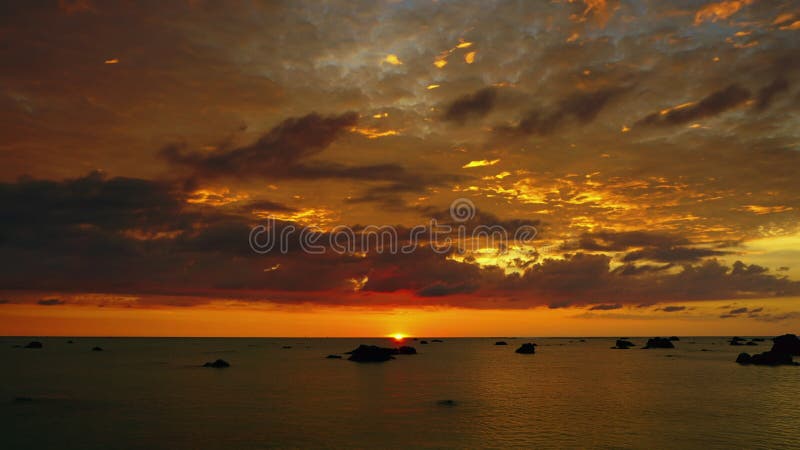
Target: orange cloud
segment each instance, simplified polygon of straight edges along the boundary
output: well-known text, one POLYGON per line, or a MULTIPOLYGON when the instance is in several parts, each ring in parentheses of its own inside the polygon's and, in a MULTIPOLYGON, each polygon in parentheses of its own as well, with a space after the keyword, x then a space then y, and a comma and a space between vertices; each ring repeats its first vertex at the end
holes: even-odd
POLYGON ((731 0, 708 4, 696 12, 694 22, 695 25, 699 25, 705 22, 715 22, 727 19, 735 14, 743 7, 752 3, 754 0, 731 0))

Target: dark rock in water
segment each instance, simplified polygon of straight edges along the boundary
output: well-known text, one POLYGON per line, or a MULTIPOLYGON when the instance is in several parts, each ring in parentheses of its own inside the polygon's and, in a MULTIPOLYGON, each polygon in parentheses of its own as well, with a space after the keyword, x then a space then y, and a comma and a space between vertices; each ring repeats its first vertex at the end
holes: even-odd
POLYGON ((438 343, 444 342, 443 340, 439 339, 434 339, 430 342, 440 342, 438 343))
POLYGON ((636 345, 631 342, 626 340, 618 339, 620 340, 616 340, 615 347, 611 347, 613 348, 620 349, 628 349, 636 345))
POLYGON ((420 342, 420 344, 428 344, 428 341, 426 340, 422 340, 418 342, 420 342))
POLYGON ((43 344, 41 342, 37 341, 31 341, 33 342, 29 342, 24 348, 31 349, 39 349, 43 348, 43 344))
POLYGON ((290 349, 293 347, 291 346, 283 346, 282 349, 290 349))
POLYGON ((72 344, 75 343, 71 340, 68 340, 67 343, 68 344, 72 344))
POLYGON ((739 346, 744 345, 744 339, 737 336, 735 336, 729 340, 729 344, 732 346, 739 346))
POLYGON ((407 355, 413 355, 417 354, 417 352, 415 348, 410 346, 401 346, 401 347, 394 349, 394 353, 392 354, 407 355))
POLYGON ((342 355, 330 354, 326 356, 326 359, 342 359, 342 355))
POLYGON ((579 342, 586 342, 586 340, 584 339, 580 339, 579 342))
POLYGON ((92 348, 92 351, 96 352, 100 352, 103 351, 103 348, 97 346, 92 348))
POLYGON ((203 367, 218 368, 225 368, 230 367, 230 365, 227 361, 220 359, 218 359, 213 362, 208 362, 203 365, 203 367))
POLYGON ((680 338, 676 336, 672 336, 668 338, 670 339, 668 340, 673 341, 680 341, 680 338))
POLYGON ((536 344, 532 343, 525 343, 520 346, 515 352, 521 354, 534 354, 535 350, 536 344))
POLYGON ((498 341, 493 345, 499 346, 503 346, 508 345, 507 342, 503 341, 498 341))
POLYGON ((445 406, 450 407, 458 405, 456 404, 458 403, 454 400, 448 399, 444 400, 440 400, 436 403, 440 406, 445 406))
POLYGON ((709 350, 704 348, 699 351, 706 352, 711 351, 709 350))
POLYGON ((391 348, 385 348, 372 345, 361 345, 347 354, 351 355, 348 359, 355 362, 384 362, 395 358, 391 355, 396 354, 397 349, 391 348))
POLYGON ((737 363, 745 365, 751 364, 756 365, 766 365, 770 366, 785 365, 798 365, 792 361, 792 355, 776 351, 770 351, 750 356, 750 355, 746 353, 740 353, 736 360, 737 363))
POLYGON ((796 335, 792 334, 787 334, 773 338, 773 344, 772 351, 775 351, 790 354, 788 355, 800 356, 800 339, 796 335))
POLYGON ((646 345, 642 348, 646 349, 659 348, 675 348, 672 342, 668 338, 655 337, 655 338, 648 339, 646 345))
POLYGON ((751 341, 748 342, 747 341, 745 345, 750 346, 755 346, 759 345, 755 342, 751 341))

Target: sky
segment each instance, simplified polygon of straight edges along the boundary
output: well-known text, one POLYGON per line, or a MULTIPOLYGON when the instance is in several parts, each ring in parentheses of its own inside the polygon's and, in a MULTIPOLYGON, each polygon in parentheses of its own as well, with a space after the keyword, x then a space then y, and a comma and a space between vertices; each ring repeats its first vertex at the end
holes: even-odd
POLYGON ((800 57, 800 2, 747 0, 701 1, 235 1, 103 2, 91 0, 34 0, 0 5, 0 217, 0 335, 247 336, 458 336, 771 335, 797 331, 800 326, 800 57), (310 253, 304 235, 330 242, 345 227, 357 238, 390 226, 408 253, 377 246, 310 253), (428 234, 413 242, 412 229, 431 231, 434 223, 466 231, 458 247, 444 248, 428 234), (253 234, 259 225, 285 237, 284 246, 255 252, 253 234), (478 229, 507 229, 508 238, 499 243, 469 237, 478 229))

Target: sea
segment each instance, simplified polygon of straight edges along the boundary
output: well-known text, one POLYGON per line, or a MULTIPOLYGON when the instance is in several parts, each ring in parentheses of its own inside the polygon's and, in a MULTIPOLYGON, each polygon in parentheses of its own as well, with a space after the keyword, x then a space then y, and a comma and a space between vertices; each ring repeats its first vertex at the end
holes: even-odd
POLYGON ((403 341, 419 352, 382 363, 359 363, 325 356, 347 352, 362 344, 389 346, 398 344, 389 338, 194 338, 4 337, 0 341, 0 449, 234 449, 295 448, 457 448, 772 449, 800 448, 800 367, 742 366, 734 362, 738 353, 769 351, 770 340, 752 346, 732 347, 726 337, 680 337, 675 349, 641 349, 647 338, 629 337, 638 346, 627 350, 611 349, 617 338, 442 338, 442 342, 403 341), (537 343, 535 355, 516 354, 514 350, 527 341, 537 343), (205 368, 202 364, 219 359, 230 362, 228 369, 205 368), (34 339, 44 343, 41 349, 20 348, 34 339), (500 339, 509 345, 494 345, 500 339))

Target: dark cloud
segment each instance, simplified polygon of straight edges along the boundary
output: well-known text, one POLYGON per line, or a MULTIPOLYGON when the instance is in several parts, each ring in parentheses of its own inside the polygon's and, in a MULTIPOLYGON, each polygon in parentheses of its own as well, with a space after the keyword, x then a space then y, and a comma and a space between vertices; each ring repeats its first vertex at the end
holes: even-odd
POLYGON ((727 254, 728 252, 710 249, 685 247, 672 247, 668 248, 654 248, 627 253, 623 258, 623 262, 632 262, 640 260, 647 260, 671 263, 675 262, 696 261, 709 257, 723 255, 727 254))
POLYGON ((666 306, 662 308, 657 309, 664 312, 678 312, 683 311, 687 309, 685 306, 666 306))
POLYGON ((572 120, 582 125, 592 122, 603 109, 613 100, 618 97, 630 88, 610 87, 594 91, 573 93, 560 101, 550 109, 534 109, 529 111, 524 115, 516 126, 510 127, 498 127, 499 131, 506 133, 528 135, 549 135, 572 120))
POLYGON ((488 87, 460 97, 454 101, 447 107, 443 116, 444 120, 462 124, 471 119, 476 119, 484 117, 491 111, 495 104, 497 93, 495 88, 488 87))
POLYGON ((45 306, 55 306, 64 305, 65 303, 63 300, 55 298, 50 298, 46 299, 42 299, 37 302, 38 305, 45 306))
POLYGON ((643 125, 666 126, 684 124, 708 117, 713 117, 742 104, 751 98, 750 91, 736 84, 731 84, 725 88, 712 93, 698 102, 684 107, 677 107, 650 114, 636 123, 636 125, 643 125))
MULTIPOLYGON (((288 174, 294 171, 303 171, 303 167, 298 165, 299 161, 322 152, 343 132, 357 123, 359 116, 351 111, 340 115, 324 116, 314 113, 298 118, 289 118, 277 125, 254 143, 248 146, 231 149, 224 148, 208 153, 193 151, 184 151, 176 146, 170 146, 163 149, 160 154, 171 164, 188 167, 203 176, 255 176, 264 177, 284 173, 288 174)), ((324 170, 320 168, 317 176, 324 170)))
POLYGON ((616 304, 601 304, 593 306, 588 309, 592 311, 596 311, 598 310, 603 311, 620 309, 624 306, 616 302, 616 304))
POLYGON ((755 110, 761 111, 768 108, 774 100, 776 95, 789 90, 789 83, 784 77, 778 77, 769 84, 759 90, 756 96, 756 101, 754 106, 755 110))

